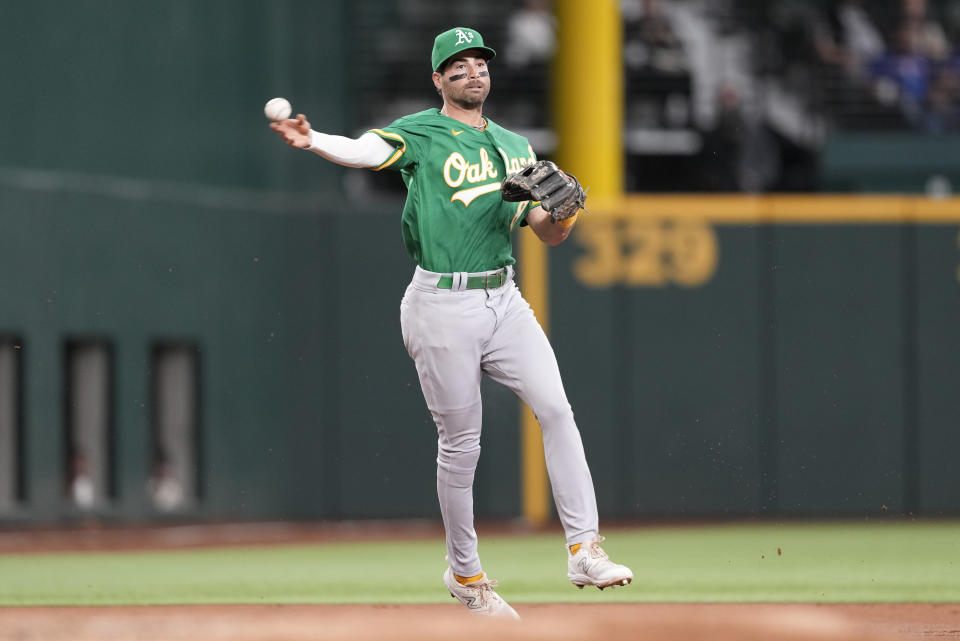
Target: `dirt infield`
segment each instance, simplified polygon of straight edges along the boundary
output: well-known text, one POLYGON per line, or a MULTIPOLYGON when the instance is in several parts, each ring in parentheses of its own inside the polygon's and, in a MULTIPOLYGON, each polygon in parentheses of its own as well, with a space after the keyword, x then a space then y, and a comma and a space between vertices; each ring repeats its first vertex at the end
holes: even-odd
POLYGON ((623 604, 589 605, 517 604, 523 622, 488 621, 472 617, 457 604, 442 605, 394 606, 268 605, 113 607, 64 608, 60 607, 0 608, 0 641, 297 641, 358 640, 436 641, 462 638, 565 641, 607 639, 657 641, 831 641, 943 639, 960 638, 960 604, 785 605, 781 604, 623 604))

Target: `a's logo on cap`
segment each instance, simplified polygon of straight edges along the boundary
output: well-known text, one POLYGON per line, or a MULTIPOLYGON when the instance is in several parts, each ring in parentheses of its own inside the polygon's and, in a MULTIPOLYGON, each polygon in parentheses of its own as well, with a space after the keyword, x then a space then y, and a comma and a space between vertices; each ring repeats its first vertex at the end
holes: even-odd
POLYGON ((456 45, 459 45, 463 43, 471 43, 476 34, 471 31, 464 31, 459 29, 455 32, 458 38, 456 45))

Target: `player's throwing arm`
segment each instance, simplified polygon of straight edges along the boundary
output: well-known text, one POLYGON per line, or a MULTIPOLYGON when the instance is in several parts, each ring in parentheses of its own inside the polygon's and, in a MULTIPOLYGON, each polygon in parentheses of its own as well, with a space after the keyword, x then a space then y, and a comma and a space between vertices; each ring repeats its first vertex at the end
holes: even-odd
POLYGON ((292 112, 291 104, 284 98, 274 98, 267 102, 264 109, 265 114, 271 121, 270 128, 274 131, 290 146, 299 149, 307 149, 333 162, 348 167, 368 168, 380 166, 393 152, 393 147, 378 136, 369 132, 357 139, 320 133, 312 130, 309 122, 304 114, 297 114, 296 118, 289 118, 292 112))

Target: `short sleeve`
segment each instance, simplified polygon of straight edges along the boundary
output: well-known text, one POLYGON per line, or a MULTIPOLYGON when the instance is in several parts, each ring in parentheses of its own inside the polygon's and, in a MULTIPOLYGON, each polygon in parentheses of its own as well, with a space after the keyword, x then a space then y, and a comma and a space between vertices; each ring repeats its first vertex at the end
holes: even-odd
POLYGON ((370 129, 369 131, 379 136, 394 147, 395 151, 384 163, 371 169, 377 171, 388 168, 396 170, 406 169, 421 162, 429 145, 429 139, 424 132, 401 119, 382 129, 370 129))

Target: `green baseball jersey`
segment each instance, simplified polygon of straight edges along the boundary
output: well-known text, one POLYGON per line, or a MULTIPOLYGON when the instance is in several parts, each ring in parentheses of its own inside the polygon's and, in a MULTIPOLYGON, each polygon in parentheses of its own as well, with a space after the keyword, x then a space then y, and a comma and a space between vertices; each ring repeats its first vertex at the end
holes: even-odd
POLYGON ((384 129, 371 130, 395 147, 393 155, 375 170, 388 168, 400 171, 408 191, 402 215, 402 233, 406 249, 422 268, 436 272, 477 272, 495 269, 514 263, 511 233, 525 218, 530 202, 506 202, 501 198, 500 184, 507 175, 536 160, 533 150, 526 138, 505 129, 488 120, 485 131, 480 131, 440 113, 439 109, 434 108, 400 118, 384 129))

